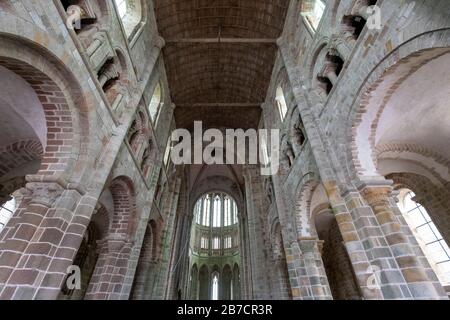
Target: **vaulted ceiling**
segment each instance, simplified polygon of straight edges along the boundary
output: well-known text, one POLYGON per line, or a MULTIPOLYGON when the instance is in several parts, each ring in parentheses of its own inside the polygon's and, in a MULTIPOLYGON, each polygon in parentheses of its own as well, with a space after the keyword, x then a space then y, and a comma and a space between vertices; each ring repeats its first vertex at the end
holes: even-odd
POLYGON ((163 50, 172 98, 177 107, 175 116, 178 127, 192 129, 194 121, 201 120, 206 128, 256 128, 260 118, 260 105, 264 102, 270 79, 277 50, 276 40, 282 33, 289 0, 153 0, 160 34, 166 41, 166 46, 163 50))

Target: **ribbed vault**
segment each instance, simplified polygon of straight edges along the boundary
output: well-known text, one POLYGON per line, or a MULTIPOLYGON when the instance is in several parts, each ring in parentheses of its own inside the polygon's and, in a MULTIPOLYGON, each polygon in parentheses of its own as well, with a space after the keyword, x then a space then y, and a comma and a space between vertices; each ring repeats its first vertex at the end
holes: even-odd
POLYGON ((190 129, 194 120, 203 120, 205 127, 219 127, 242 128, 257 127, 260 115, 259 105, 264 101, 268 87, 275 57, 277 51, 276 40, 281 34, 289 0, 154 0, 156 14, 160 34, 166 41, 164 56, 173 102, 177 105, 176 116, 177 126, 190 129))

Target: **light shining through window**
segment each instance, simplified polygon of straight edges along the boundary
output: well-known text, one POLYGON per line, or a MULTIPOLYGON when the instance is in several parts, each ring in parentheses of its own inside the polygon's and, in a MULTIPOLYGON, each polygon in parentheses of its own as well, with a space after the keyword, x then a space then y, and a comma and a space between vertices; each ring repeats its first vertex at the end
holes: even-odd
POLYGON ((324 12, 325 10, 325 4, 320 0, 307 0, 303 2, 302 9, 302 14, 305 18, 307 22, 314 31, 318 28, 324 12))
POLYGON ((158 114, 160 110, 161 106, 162 94, 161 85, 162 84, 158 83, 153 94, 151 101, 148 108, 152 122, 155 124, 158 117, 158 114))
POLYGON ((284 94, 284 93, 281 87, 278 87, 276 94, 276 101, 281 120, 283 122, 286 116, 288 109, 284 94))
POLYGON ((219 279, 217 274, 216 273, 213 277, 212 284, 212 300, 217 301, 219 298, 219 279))
POLYGON ((213 240, 213 249, 216 250, 220 249, 220 238, 216 237, 213 240))
POLYGON ((16 202, 14 198, 13 199, 0 206, 0 232, 2 231, 11 218, 14 213, 16 209, 16 202))
POLYGON ((127 12, 127 1, 125 0, 115 0, 115 2, 117 6, 120 18, 122 19, 126 16, 127 12))
POLYGON ((213 227, 215 227, 216 228, 221 226, 221 201, 220 197, 216 196, 214 200, 214 206, 213 223, 213 227))
POLYGON ((424 207, 413 200, 415 194, 409 190, 402 190, 403 197, 401 199, 400 207, 407 222, 410 227, 429 262, 441 282, 445 285, 450 285, 450 250, 448 245, 435 225, 424 207))
POLYGON ((208 238, 204 237, 202 237, 201 240, 201 249, 208 249, 209 247, 208 238))
POLYGON ((219 194, 209 194, 199 199, 194 207, 195 221, 196 223, 207 227, 211 226, 214 228, 227 227, 232 226, 238 223, 236 202, 230 197, 225 194, 219 194))

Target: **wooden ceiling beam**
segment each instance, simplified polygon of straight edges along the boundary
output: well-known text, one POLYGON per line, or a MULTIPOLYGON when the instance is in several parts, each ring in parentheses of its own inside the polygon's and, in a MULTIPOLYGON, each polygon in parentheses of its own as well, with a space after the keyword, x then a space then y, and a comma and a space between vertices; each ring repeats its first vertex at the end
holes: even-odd
POLYGON ((237 102, 239 103, 186 103, 176 104, 177 107, 184 108, 208 107, 222 108, 231 107, 242 107, 247 108, 262 107, 260 106, 264 103, 241 103, 237 102))
POLYGON ((276 44, 277 39, 261 38, 186 38, 182 39, 165 39, 166 44, 171 44, 184 43, 193 44, 197 43, 201 44, 206 43, 235 43, 240 44, 238 43, 247 44, 276 44))

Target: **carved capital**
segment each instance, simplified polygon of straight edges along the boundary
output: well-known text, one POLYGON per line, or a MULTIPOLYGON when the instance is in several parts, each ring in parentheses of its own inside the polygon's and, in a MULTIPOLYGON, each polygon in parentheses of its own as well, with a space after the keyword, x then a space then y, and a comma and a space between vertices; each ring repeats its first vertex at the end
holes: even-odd
POLYGON ((49 207, 49 208, 53 206, 56 201, 62 194, 65 189, 56 183, 49 183, 41 182, 43 183, 35 182, 30 182, 32 183, 27 183, 26 188, 30 193, 31 197, 31 203, 38 204, 49 207))
POLYGON ((300 249, 303 254, 320 252, 320 246, 323 246, 323 241, 320 240, 314 237, 300 237, 298 240, 299 245, 300 249))
POLYGON ((378 206, 389 206, 389 196, 391 195, 392 189, 391 187, 366 187, 361 192, 363 196, 371 207, 378 206))

